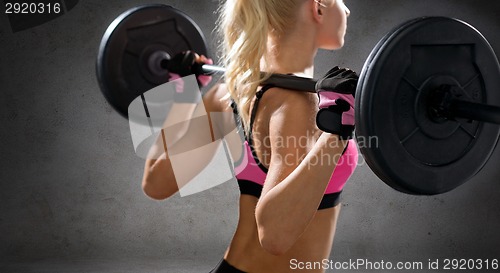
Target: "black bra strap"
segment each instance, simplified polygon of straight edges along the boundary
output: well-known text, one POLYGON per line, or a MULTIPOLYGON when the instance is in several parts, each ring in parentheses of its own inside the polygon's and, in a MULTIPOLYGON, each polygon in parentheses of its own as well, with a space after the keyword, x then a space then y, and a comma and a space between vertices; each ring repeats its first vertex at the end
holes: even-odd
POLYGON ((248 140, 250 145, 252 145, 252 132, 253 126, 255 119, 256 114, 258 107, 259 102, 265 92, 271 88, 275 86, 272 85, 264 85, 260 90, 256 92, 256 98, 252 109, 250 115, 251 113, 250 123, 248 132, 249 138, 248 140))

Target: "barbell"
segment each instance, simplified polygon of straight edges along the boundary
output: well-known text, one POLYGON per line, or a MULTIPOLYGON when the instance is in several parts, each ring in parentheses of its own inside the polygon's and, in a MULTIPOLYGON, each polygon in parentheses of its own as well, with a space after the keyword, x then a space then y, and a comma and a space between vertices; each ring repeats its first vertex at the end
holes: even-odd
MULTIPOLYGON (((388 185, 401 192, 417 195, 433 195, 448 192, 463 184, 479 172, 489 159, 497 144, 500 132, 500 74, 500 68, 496 55, 488 42, 478 30, 461 20, 443 17, 421 17, 406 22, 395 28, 380 40, 370 54, 363 67, 356 92, 356 137, 360 151, 368 165, 377 176, 388 185)), ((96 67, 97 75, 101 90, 110 105, 122 115, 128 118, 128 106, 139 97, 144 98, 144 93, 168 81, 170 76, 166 64, 176 53, 189 50, 208 56, 206 41, 200 29, 190 17, 181 11, 168 5, 155 4, 135 7, 119 15, 106 30, 100 44, 96 67)), ((264 83, 298 91, 315 92, 315 80, 288 75, 274 74, 264 83)), ((210 75, 224 72, 224 68, 206 64, 197 67, 196 73, 210 75)))

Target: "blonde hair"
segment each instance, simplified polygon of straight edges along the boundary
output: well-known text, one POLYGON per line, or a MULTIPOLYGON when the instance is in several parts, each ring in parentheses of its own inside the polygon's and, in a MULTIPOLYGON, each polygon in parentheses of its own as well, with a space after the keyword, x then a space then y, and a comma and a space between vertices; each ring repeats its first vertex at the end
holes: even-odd
POLYGON ((250 105, 259 85, 270 76, 271 71, 267 71, 265 78, 261 78, 261 59, 266 64, 269 57, 268 39, 270 36, 277 37, 285 35, 288 28, 292 27, 300 4, 306 0, 220 0, 226 2, 222 4, 219 11, 218 30, 223 39, 221 46, 223 64, 226 68, 225 81, 229 95, 235 102, 244 127, 248 133, 250 118, 250 105))

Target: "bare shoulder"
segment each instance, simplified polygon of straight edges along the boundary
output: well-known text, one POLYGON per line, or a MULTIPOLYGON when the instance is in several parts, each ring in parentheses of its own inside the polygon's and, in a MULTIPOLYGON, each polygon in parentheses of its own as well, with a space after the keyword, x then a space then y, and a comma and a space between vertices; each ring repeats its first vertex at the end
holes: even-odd
POLYGON ((288 128, 287 131, 295 129, 299 131, 309 130, 316 131, 317 128, 315 123, 315 119, 318 107, 317 95, 314 93, 304 92, 280 88, 273 88, 272 92, 266 92, 268 108, 272 112, 270 117, 270 129, 273 129, 274 125, 279 128, 288 128))
POLYGON ((217 84, 205 93, 203 100, 205 107, 208 112, 220 112, 231 111, 229 97, 227 96, 228 92, 225 84, 217 84))

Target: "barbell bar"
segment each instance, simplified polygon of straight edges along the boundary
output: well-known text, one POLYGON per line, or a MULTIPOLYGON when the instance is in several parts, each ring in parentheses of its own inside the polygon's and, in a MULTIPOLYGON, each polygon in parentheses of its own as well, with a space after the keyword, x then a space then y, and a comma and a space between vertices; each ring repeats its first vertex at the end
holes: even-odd
MULTIPOLYGON (((462 118, 500 124, 500 107, 493 106, 479 103, 474 103, 450 97, 454 96, 452 91, 460 86, 444 84, 436 89, 434 94, 428 98, 429 113, 433 118, 437 119, 441 118, 445 119, 462 118)), ((293 90, 315 93, 317 81, 313 79, 291 75, 277 74, 271 74, 269 78, 264 81, 262 85, 271 85, 293 90)), ((198 75, 210 75, 223 74, 226 72, 225 68, 219 66, 207 64, 194 66, 192 73, 198 75)), ((162 59, 162 68, 167 69, 169 59, 162 59)), ((261 73, 261 77, 265 78, 265 73, 261 73)))
MULTIPOLYGON (((360 151, 369 166, 380 179, 393 188, 401 192, 417 195, 432 195, 448 192, 469 180, 486 164, 497 144, 500 131, 500 96, 500 68, 494 51, 481 33, 470 25, 460 20, 443 17, 423 17, 410 20, 395 28, 382 38, 371 52, 362 69, 356 93, 356 137, 360 151)), ((101 89, 108 102, 123 116, 128 117, 127 109, 131 102, 149 90, 168 81, 170 73, 165 68, 169 58, 179 52, 191 50, 201 55, 208 55, 205 39, 200 29, 190 17, 178 9, 165 5, 145 5, 128 10, 116 18, 107 29, 100 44, 96 70, 101 89)), ((299 91, 314 92, 316 80, 288 75, 274 74, 264 83, 299 91)), ((197 67, 197 74, 211 75, 224 72, 224 68, 205 64, 197 67)))

